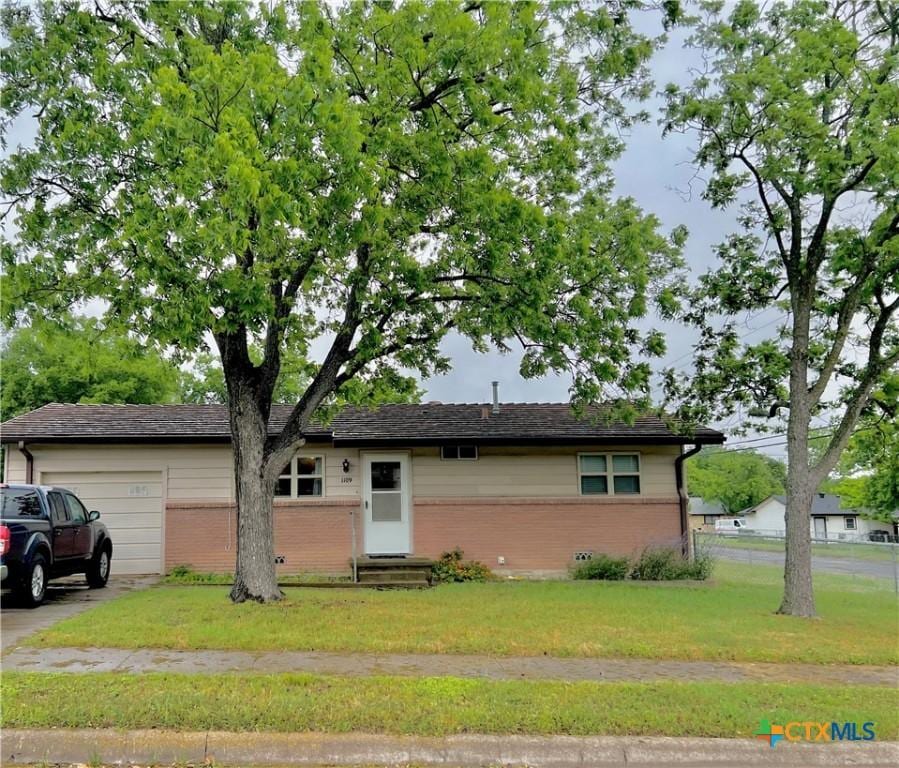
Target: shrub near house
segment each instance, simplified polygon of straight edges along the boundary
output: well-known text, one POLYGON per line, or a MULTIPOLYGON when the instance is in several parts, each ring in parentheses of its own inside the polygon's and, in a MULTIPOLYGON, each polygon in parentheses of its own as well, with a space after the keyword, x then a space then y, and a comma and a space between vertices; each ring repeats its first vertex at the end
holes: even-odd
POLYGON ((692 559, 686 559, 680 551, 672 548, 646 548, 632 563, 628 557, 614 557, 606 555, 595 556, 591 559, 580 564, 573 570, 572 575, 575 580, 623 580, 627 578, 642 581, 705 580, 712 574, 713 559, 706 553, 696 553, 692 559))

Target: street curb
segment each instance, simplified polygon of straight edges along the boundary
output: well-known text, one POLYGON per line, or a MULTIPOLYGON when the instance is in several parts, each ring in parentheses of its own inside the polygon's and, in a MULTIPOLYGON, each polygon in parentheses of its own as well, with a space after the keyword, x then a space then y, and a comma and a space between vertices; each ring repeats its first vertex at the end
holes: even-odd
POLYGON ((358 734, 189 732, 148 730, 120 731, 108 729, 5 729, 2 734, 2 759, 5 764, 40 763, 118 763, 165 764, 183 763, 251 766, 366 765, 448 765, 464 768, 495 765, 564 768, 587 766, 647 766, 667 764, 682 766, 894 766, 899 763, 899 742, 883 742, 820 744, 780 743, 774 750, 759 740, 652 737, 607 737, 455 735, 441 738, 358 734))

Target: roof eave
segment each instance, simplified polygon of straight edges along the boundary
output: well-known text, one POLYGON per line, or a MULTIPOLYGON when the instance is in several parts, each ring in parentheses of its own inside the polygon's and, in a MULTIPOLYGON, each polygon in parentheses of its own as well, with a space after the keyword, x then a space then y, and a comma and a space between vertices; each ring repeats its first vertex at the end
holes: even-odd
MULTIPOLYGON (((537 446, 564 445, 685 445, 719 445, 725 442, 724 436, 710 435, 688 437, 672 435, 662 436, 633 435, 601 436, 510 436, 494 437, 472 436, 447 436, 368 438, 334 438, 321 434, 306 436, 307 442, 314 443, 330 442, 336 447, 378 447, 429 446, 464 443, 504 446, 520 445, 537 446)), ((215 443, 228 444, 232 441, 229 435, 170 434, 166 435, 27 435, 3 433, 1 443, 10 444, 22 441, 31 444, 204 444, 215 443)))

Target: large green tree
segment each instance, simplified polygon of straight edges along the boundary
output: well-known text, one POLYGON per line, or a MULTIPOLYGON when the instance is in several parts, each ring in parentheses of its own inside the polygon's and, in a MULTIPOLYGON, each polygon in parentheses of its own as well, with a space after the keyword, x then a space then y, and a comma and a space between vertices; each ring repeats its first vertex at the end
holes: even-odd
POLYGON ((885 416, 877 417, 872 415, 864 420, 851 438, 833 473, 824 486, 827 491, 840 495, 843 508, 861 510, 865 516, 885 522, 894 522, 899 511, 899 420, 885 416))
POLYGON ((697 377, 685 383, 669 371, 668 394, 684 404, 683 412, 697 418, 763 409, 773 419, 785 413, 788 457, 785 586, 780 612, 802 616, 815 615, 810 553, 810 508, 813 495, 839 459, 861 416, 878 406, 872 396, 899 364, 899 85, 899 7, 896 3, 802 0, 764 4, 742 0, 725 16, 721 2, 705 3, 692 42, 703 50, 708 69, 687 88, 668 88, 668 130, 688 131, 698 138, 697 163, 709 174, 704 196, 717 208, 742 203, 741 229, 718 247, 719 267, 702 278, 690 318, 704 330, 696 353, 697 377), (779 335, 756 343, 742 342, 738 318, 772 308, 786 314, 779 335), (836 423, 818 460, 809 453, 810 426, 814 417, 835 418, 836 423))
POLYGON ((720 501, 728 514, 734 514, 760 502, 771 495, 784 493, 787 468, 781 461, 753 450, 736 450, 710 449, 688 460, 688 487, 690 495, 700 496, 704 501, 720 501))
POLYGON ((64 316, 53 322, 39 320, 29 326, 15 328, 5 337, 0 353, 2 360, 2 387, 0 391, 0 412, 4 420, 52 402, 85 403, 164 403, 178 401, 180 373, 177 367, 153 349, 148 349, 140 340, 113 328, 107 328, 95 319, 64 316))
POLYGON ((438 344, 452 330, 480 349, 521 343, 524 376, 567 370, 578 399, 648 395, 649 365, 643 357, 663 352, 663 337, 638 323, 654 302, 670 315, 679 277, 681 232, 668 237, 628 199, 612 199, 609 164, 621 151, 622 99, 647 95, 646 64, 654 43, 633 31, 628 13, 645 5, 638 1, 523 3, 453 1, 323 3, 73 2, 5 6, 2 17, 5 121, 36 114, 36 142, 11 154, 2 167, 2 188, 20 229, 3 254, 6 311, 48 311, 87 295, 105 299, 110 313, 159 343, 194 351, 208 333, 215 340, 226 382, 234 451, 238 529, 234 601, 279 599, 273 556, 272 493, 278 473, 304 440, 304 431, 316 412, 356 382, 378 382, 405 368, 428 375, 449 366, 438 344), (309 360, 311 376, 283 430, 267 439, 270 409, 287 344, 309 360))
MULTIPOLYGON (((383 375, 375 379, 356 379, 347 383, 334 403, 336 407, 349 404, 371 406, 387 403, 414 403, 420 401, 422 392, 416 379, 391 370, 385 370, 383 375)), ((210 353, 201 351, 187 365, 181 375, 180 395, 183 402, 205 404, 227 404, 228 392, 223 369, 217 357, 210 353)), ((288 347, 282 355, 281 369, 272 397, 272 403, 285 404, 295 403, 302 397, 314 374, 314 367, 306 360, 292 354, 288 347)), ((261 350, 254 348, 249 352, 258 365, 262 358, 261 350)))

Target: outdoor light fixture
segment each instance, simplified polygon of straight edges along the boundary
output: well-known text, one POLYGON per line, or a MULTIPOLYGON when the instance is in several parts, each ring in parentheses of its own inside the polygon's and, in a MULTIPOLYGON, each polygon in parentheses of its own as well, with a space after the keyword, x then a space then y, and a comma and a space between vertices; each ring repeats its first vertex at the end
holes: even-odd
POLYGON ((345 458, 342 463, 342 468, 344 473, 349 473, 350 469, 350 462, 349 460, 345 458))

